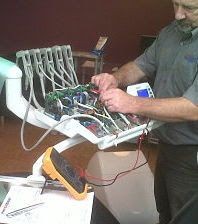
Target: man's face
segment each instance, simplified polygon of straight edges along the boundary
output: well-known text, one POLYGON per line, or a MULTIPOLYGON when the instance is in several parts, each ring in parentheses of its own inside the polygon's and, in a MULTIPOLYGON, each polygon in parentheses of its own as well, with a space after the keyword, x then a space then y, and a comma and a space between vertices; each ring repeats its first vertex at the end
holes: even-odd
POLYGON ((192 30, 197 27, 198 27, 198 0, 172 0, 174 8, 175 15, 175 19, 176 19, 181 30, 185 32, 188 32, 192 30))

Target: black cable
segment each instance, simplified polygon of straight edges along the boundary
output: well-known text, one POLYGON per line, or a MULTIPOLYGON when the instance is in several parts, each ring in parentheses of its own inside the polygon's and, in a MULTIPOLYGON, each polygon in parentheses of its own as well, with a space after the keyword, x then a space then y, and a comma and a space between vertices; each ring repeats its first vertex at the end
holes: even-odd
MULTIPOLYGON (((138 166, 128 170, 120 172, 121 173, 118 173, 112 181, 111 183, 107 184, 97 184, 90 182, 86 179, 87 183, 93 185, 93 186, 102 187, 109 186, 115 183, 115 182, 119 176, 123 174, 128 173, 137 169, 147 164, 149 160, 149 150, 148 153, 146 161, 142 164, 141 164, 138 166)), ((149 118, 146 125, 146 126, 142 133, 143 134, 139 136, 141 137, 137 140, 139 140, 138 144, 140 144, 139 147, 138 151, 139 150, 140 150, 141 145, 143 140, 144 140, 143 138, 145 135, 145 131, 147 136, 149 132, 148 127, 150 120, 149 118)))
POLYGON ((135 169, 125 171, 118 173, 112 182, 108 184, 97 184, 90 182, 86 180, 88 184, 90 184, 94 186, 102 187, 109 186, 113 184, 114 184, 117 179, 121 174, 125 174, 125 173, 133 171, 147 164, 149 162, 147 161, 142 164, 134 168, 135 169))
POLYGON ((136 167, 135 168, 120 172, 121 173, 118 173, 112 181, 111 183, 107 184, 98 184, 90 182, 86 179, 87 183, 93 185, 93 186, 102 187, 109 186, 113 184, 114 184, 118 177, 122 174, 128 173, 135 170, 140 168, 141 167, 142 167, 148 163, 149 159, 149 152, 148 150, 147 158, 145 162, 136 167))

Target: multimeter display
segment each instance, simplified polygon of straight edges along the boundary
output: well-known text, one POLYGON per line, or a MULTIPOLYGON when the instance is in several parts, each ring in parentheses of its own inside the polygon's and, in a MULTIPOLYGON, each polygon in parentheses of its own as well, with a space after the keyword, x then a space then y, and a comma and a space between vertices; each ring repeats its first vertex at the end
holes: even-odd
POLYGON ((43 168, 46 173, 53 179, 58 179, 67 189, 75 199, 83 199, 86 197, 87 189, 87 185, 85 179, 79 176, 78 174, 68 161, 59 153, 53 148, 49 148, 46 152, 43 159, 43 168))

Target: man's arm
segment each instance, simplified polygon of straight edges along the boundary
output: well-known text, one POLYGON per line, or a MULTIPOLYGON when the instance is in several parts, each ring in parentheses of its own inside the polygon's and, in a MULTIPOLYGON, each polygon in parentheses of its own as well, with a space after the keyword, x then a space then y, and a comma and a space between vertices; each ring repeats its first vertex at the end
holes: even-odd
POLYGON ((115 112, 128 113, 145 116, 153 119, 168 122, 193 121, 198 121, 198 106, 194 104, 189 100, 183 97, 158 99, 154 98, 143 98, 130 95, 119 89, 110 89, 101 94, 100 98, 102 102, 104 102, 109 111, 115 112))
POLYGON ((172 122, 193 121, 197 121, 198 119, 198 106, 194 104, 190 101, 187 99, 183 97, 178 97, 180 98, 169 98, 163 99, 147 98, 140 98, 136 99, 134 103, 132 103, 131 107, 133 107, 132 111, 133 110, 135 114, 146 116, 152 119, 168 122, 172 122))
POLYGON ((118 86, 121 87, 125 87, 130 84, 133 84, 138 82, 146 76, 144 72, 133 62, 130 62, 124 65, 118 70, 114 73, 113 74, 115 78, 116 78, 118 82, 118 86))
POLYGON ((140 69, 134 62, 129 62, 121 67, 119 70, 112 74, 106 73, 99 74, 92 77, 91 82, 98 86, 101 91, 105 91, 108 89, 120 87, 125 87, 129 84, 136 83, 142 79, 145 75, 140 69))

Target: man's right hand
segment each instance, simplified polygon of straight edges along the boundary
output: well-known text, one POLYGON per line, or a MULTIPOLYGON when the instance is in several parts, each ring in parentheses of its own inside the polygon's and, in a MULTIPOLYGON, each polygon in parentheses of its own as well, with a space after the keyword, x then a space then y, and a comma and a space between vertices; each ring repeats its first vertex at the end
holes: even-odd
POLYGON ((97 75, 92 76, 91 81, 91 83, 95 84, 99 89, 102 92, 112 88, 117 88, 118 86, 118 81, 112 74, 106 73, 102 73, 97 75))

